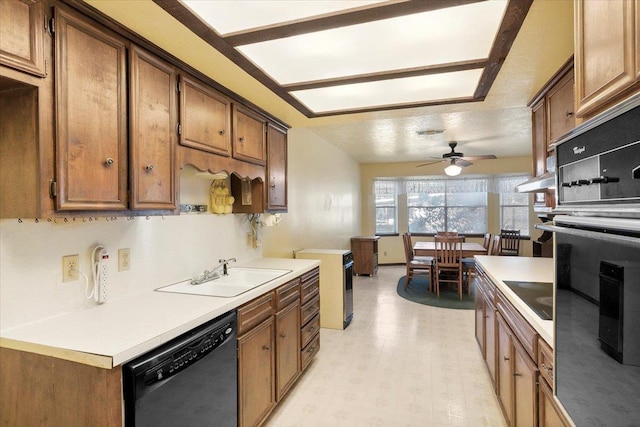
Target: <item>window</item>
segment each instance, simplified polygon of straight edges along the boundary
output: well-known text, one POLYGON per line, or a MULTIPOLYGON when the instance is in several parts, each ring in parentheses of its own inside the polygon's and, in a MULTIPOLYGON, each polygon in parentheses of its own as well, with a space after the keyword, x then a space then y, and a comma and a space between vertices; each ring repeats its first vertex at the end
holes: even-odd
POLYGON ((487 230, 487 178, 465 178, 461 179, 423 179, 407 180, 404 185, 407 196, 408 230, 412 233, 434 234, 439 231, 457 231, 462 234, 484 234, 487 230))
POLYGON ((376 234, 380 235, 389 234, 398 234, 397 221, 397 188, 398 182, 395 180, 374 180, 374 189, 376 216, 376 234))
POLYGON ((521 236, 529 236, 529 193, 518 193, 515 189, 516 186, 529 178, 528 176, 519 175, 517 176, 504 176, 498 178, 498 190, 500 197, 500 220, 502 229, 520 230, 521 236))

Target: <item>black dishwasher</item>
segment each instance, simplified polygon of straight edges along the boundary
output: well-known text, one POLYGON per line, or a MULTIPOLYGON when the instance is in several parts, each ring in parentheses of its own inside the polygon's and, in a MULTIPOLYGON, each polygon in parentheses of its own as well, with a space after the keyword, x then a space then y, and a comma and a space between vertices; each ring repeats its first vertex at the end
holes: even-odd
POLYGON ((123 391, 125 402, 125 427, 153 426, 237 426, 237 345, 236 312, 233 311, 204 324, 139 357, 123 366, 123 391))

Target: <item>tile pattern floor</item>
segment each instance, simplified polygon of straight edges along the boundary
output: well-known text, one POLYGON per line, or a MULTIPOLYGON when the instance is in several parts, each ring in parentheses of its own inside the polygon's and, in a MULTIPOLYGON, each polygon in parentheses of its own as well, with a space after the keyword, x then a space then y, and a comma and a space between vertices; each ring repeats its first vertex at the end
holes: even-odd
POLYGON ((354 319, 346 330, 321 329, 321 350, 314 361, 266 422, 266 427, 314 427, 435 426, 506 426, 474 336, 474 310, 454 310, 425 306, 405 300, 397 295, 396 287, 398 279, 405 274, 405 266, 381 266, 376 277, 354 277, 354 319))

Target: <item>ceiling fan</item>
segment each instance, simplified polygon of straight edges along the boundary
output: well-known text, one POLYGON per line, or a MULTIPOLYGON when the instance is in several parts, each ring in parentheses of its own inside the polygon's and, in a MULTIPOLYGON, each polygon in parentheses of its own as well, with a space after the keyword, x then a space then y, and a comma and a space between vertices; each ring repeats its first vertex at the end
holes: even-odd
POLYGON ((462 168, 473 164, 470 160, 475 160, 496 159, 497 157, 492 154, 487 155, 465 156, 463 153, 454 151, 457 144, 455 140, 448 143, 451 151, 442 155, 442 159, 435 157, 431 157, 438 160, 418 165, 417 167, 425 166, 442 162, 449 163, 449 165, 445 169, 445 173, 450 176, 455 176, 461 173, 462 168))

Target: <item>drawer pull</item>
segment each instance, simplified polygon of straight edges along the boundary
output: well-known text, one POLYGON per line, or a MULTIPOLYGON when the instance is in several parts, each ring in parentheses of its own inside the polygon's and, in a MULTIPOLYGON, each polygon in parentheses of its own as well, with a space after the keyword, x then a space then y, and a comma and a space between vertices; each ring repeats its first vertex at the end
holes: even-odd
POLYGON ((503 356, 504 361, 509 361, 510 360, 509 357, 505 356, 503 356))
POLYGON ((271 350, 271 347, 267 345, 265 345, 261 348, 263 348, 263 350, 271 350))
POLYGON ((107 166, 110 166, 114 164, 114 162, 113 158, 107 158, 104 163, 106 167, 107 166))
POLYGON ((518 373, 513 373, 514 378, 515 377, 518 377, 522 375, 518 373))
POLYGON ((286 332, 285 334, 284 332, 280 334, 281 339, 282 338, 285 338, 286 336, 286 332))

